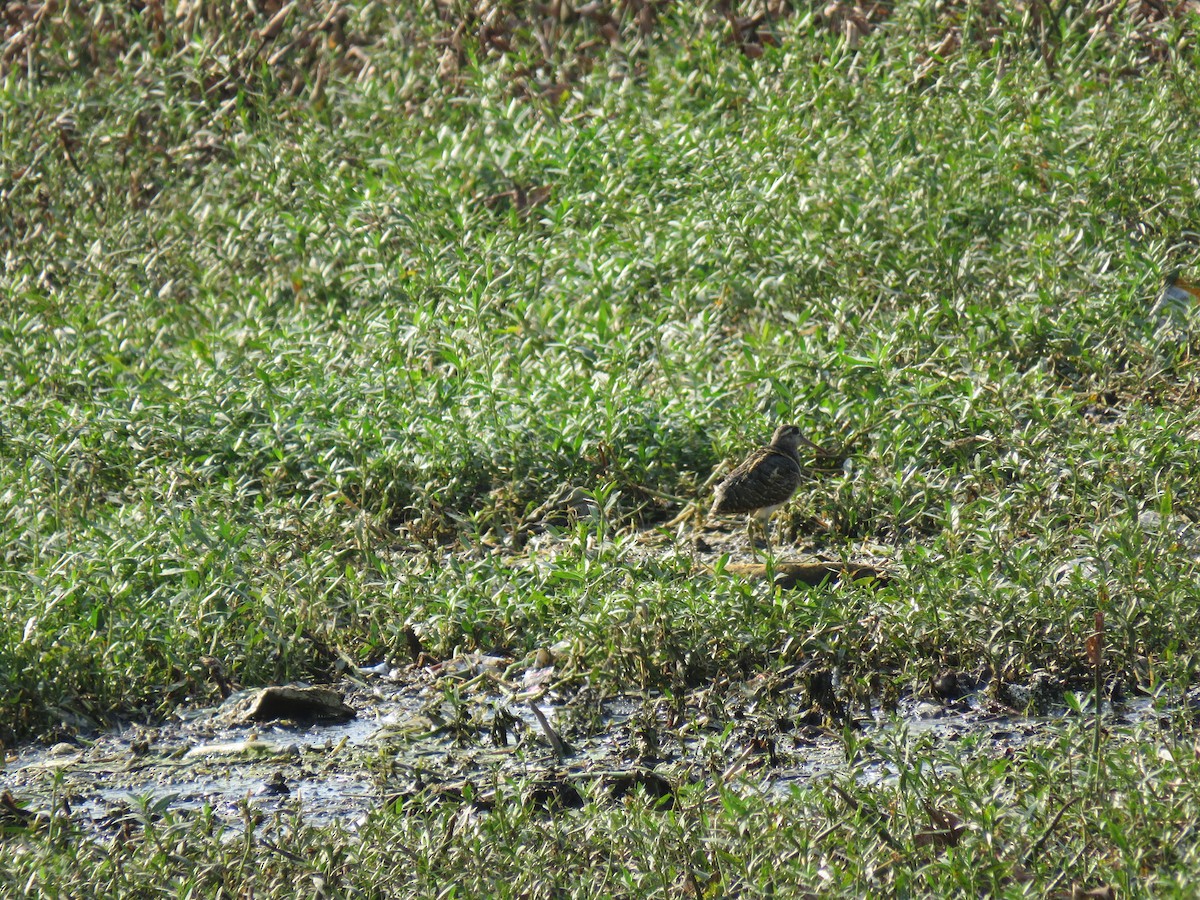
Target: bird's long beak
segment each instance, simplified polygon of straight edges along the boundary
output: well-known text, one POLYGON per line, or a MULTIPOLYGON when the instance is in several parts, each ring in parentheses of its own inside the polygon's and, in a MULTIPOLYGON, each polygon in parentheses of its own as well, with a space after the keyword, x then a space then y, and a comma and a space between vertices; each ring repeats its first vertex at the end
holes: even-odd
POLYGON ((798 435, 801 442, 810 448, 822 453, 826 452, 824 448, 812 441, 802 434, 798 435))

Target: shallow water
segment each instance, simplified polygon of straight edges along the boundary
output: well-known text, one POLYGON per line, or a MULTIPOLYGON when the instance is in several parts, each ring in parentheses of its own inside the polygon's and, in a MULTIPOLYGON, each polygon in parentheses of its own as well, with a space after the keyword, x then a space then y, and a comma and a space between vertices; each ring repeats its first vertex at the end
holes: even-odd
MULTIPOLYGON (((529 670, 515 683, 505 679, 503 661, 474 657, 423 668, 370 669, 335 686, 358 714, 346 723, 246 725, 230 719, 236 696, 219 708, 190 711, 155 729, 137 726, 103 734, 89 744, 21 747, 0 773, 0 785, 37 812, 67 811, 78 826, 96 833, 133 825, 166 813, 180 818, 209 813, 222 826, 239 828, 249 815, 295 814, 312 824, 338 823, 352 829, 374 810, 425 793, 460 799, 467 787, 476 799, 504 780, 576 785, 585 796, 637 773, 656 773, 672 785, 697 782, 781 794, 850 768, 841 731, 804 723, 799 691, 766 689, 758 682, 695 691, 682 702, 636 693, 604 698, 553 690, 553 670, 529 670), (569 744, 560 759, 525 697, 531 692, 548 725, 569 744)), ((862 779, 887 781, 898 774, 876 749, 901 735, 952 745, 969 740, 975 748, 1001 756, 1062 729, 1064 716, 1028 717, 1001 710, 979 693, 948 704, 911 698, 901 702, 894 716, 863 710, 855 725, 858 750, 852 767, 862 779)), ((1106 711, 1112 723, 1134 722, 1156 714, 1148 700, 1106 711)))

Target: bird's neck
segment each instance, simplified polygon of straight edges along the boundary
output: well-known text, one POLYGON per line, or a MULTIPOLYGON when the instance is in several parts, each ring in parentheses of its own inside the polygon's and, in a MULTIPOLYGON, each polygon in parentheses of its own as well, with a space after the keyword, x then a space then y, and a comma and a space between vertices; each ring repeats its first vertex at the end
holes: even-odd
POLYGON ((771 452, 791 460, 800 466, 800 459, 797 448, 774 445, 770 445, 767 449, 771 452))

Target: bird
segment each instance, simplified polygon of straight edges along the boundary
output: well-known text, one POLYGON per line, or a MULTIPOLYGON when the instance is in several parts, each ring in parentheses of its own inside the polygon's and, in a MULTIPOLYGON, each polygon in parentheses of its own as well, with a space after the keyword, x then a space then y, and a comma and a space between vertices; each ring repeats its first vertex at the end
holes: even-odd
POLYGON ((1151 310, 1151 315, 1185 318, 1190 311, 1200 305, 1200 285, 1182 279, 1179 269, 1167 274, 1164 287, 1151 310))
POLYGON ((786 424, 777 427, 768 446, 757 448, 739 465, 715 487, 710 515, 737 514, 748 514, 747 526, 748 535, 753 539, 753 528, 756 521, 761 528, 768 548, 770 548, 770 516, 792 496, 802 480, 803 469, 797 448, 803 445, 819 451, 820 447, 805 437, 796 425, 786 424))

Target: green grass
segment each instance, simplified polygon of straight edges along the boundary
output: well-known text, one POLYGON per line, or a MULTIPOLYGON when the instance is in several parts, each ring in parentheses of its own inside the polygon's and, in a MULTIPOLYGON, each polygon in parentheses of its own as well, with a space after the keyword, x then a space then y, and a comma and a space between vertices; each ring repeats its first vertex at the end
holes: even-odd
MULTIPOLYGON (((326 36, 271 63, 252 20, 154 23, 133 13, 55 14, 0 91, 0 391, 0 673, 0 740, 51 737, 214 699, 197 659, 216 655, 244 685, 335 676, 345 664, 404 657, 409 623, 433 653, 502 648, 517 654, 562 641, 567 672, 610 692, 629 686, 679 690, 808 658, 839 669, 850 692, 878 676, 903 691, 943 668, 984 665, 1011 682, 1041 670, 1082 691, 1090 678, 1083 647, 1098 607, 1108 616, 1108 667, 1127 689, 1184 691, 1196 681, 1199 482, 1193 322, 1164 333, 1146 314, 1168 271, 1200 265, 1194 19, 1119 24, 1111 37, 1090 35, 1087 11, 1067 10, 1050 33, 1017 11, 994 13, 1005 30, 991 45, 971 40, 918 80, 919 63, 952 23, 981 28, 974 6, 900 8, 853 51, 814 14, 779 18, 759 60, 738 53, 722 20, 672 7, 645 38, 626 20, 621 48, 598 47, 584 64, 565 49, 599 34, 590 20, 562 24, 553 60, 541 60, 530 31, 515 28, 508 56, 469 44, 455 75, 439 75, 433 4, 402 13, 355 5, 341 45, 326 36), (675 516, 723 459, 734 457, 790 419, 826 445, 851 443, 851 469, 806 487, 777 528, 834 556, 887 555, 899 576, 890 584, 765 597, 754 585, 693 572, 687 545, 632 555, 634 533, 675 516), (580 524, 553 555, 522 552, 521 519, 565 482, 596 491, 606 505, 602 526, 580 524), (569 83, 559 101, 538 91, 569 83)), ((444 829, 452 811, 381 817, 369 839, 297 833, 327 875, 405 866, 396 841, 423 861, 408 891, 426 894, 483 840, 509 872, 530 834, 551 828, 563 853, 646 859, 645 871, 611 876, 604 893, 664 892, 688 871, 723 873, 710 895, 783 883, 862 893, 872 877, 899 893, 1020 892, 1007 869, 982 864, 987 828, 905 875, 869 835, 827 885, 812 839, 848 813, 817 792, 794 805, 691 802, 685 815, 595 810, 576 822, 493 815, 439 849, 413 843, 412 828, 444 829), (780 846, 753 843, 781 815, 780 846)), ((1073 879, 1111 881, 1136 894, 1135 866, 1195 883, 1190 856, 1131 863, 1121 842, 1155 832, 1155 812, 1114 811, 1095 796, 1068 809, 1058 861, 1073 879)), ((949 788, 958 816, 983 824, 1002 806, 1006 842, 1025 848, 1063 802, 1028 759, 949 788), (1031 784, 1027 822, 996 791, 1008 778, 1031 784)), ((121 849, 112 895, 172 873, 167 847, 178 824, 121 849)), ((99 846, 50 843, 25 844, 11 887, 45 864, 49 895, 99 846)), ((1137 743, 1122 753, 1128 797, 1151 783, 1190 810, 1198 800, 1137 743)), ((249 842, 253 884, 279 893, 304 868, 249 842)), ((914 798, 882 787, 872 803, 915 823, 914 798)), ((286 23, 285 35, 312 34, 324 11, 305 7, 286 23)), ((194 842, 197 859, 225 860, 233 847, 194 842)), ((511 894, 543 889, 511 878, 511 894)), ((1026 861, 1042 889, 1052 876, 1026 861)))

